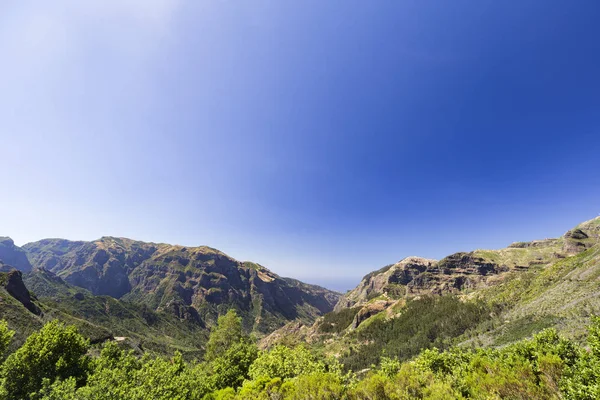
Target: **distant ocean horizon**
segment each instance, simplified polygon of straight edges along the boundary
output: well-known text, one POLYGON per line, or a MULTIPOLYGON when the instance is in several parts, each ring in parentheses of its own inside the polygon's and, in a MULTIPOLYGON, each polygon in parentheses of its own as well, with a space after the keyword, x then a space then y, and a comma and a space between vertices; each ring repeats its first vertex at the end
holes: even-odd
POLYGON ((306 283, 320 286, 330 290, 334 290, 343 294, 352 289, 356 287, 360 283, 361 277, 351 277, 329 278, 318 278, 304 277, 299 279, 294 277, 294 278, 306 283))

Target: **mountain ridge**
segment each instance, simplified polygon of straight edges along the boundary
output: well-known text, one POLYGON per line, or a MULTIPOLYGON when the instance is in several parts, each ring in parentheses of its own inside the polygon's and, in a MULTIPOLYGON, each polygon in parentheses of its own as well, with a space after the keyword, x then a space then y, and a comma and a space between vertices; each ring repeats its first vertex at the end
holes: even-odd
POLYGON ((535 265, 543 265, 552 261, 577 254, 597 244, 600 237, 600 216, 581 223, 566 232, 560 238, 537 240, 526 242, 514 242, 505 248, 497 250, 478 249, 470 252, 460 252, 449 255, 439 260, 429 259, 416 256, 411 256, 365 275, 357 286, 343 295, 334 310, 338 311, 343 308, 354 307, 359 303, 366 304, 371 296, 395 289, 403 294, 438 294, 476 288, 480 283, 493 284, 495 279, 508 272, 526 270, 535 265), (395 284, 404 287, 399 289, 395 284))
POLYGON ((512 243, 505 248, 496 250, 481 249, 451 254, 439 260, 416 257, 408 257, 367 274, 355 288, 343 294, 332 312, 320 318, 312 325, 290 323, 261 340, 261 347, 269 347, 282 343, 310 343, 327 354, 342 358, 345 364, 364 369, 387 349, 388 355, 405 359, 421 349, 433 346, 446 347, 450 344, 482 343, 489 346, 500 346, 528 337, 544 328, 553 327, 572 339, 579 340, 585 336, 585 328, 590 322, 590 316, 600 314, 600 216, 576 225, 558 238, 512 243), (462 324, 459 330, 447 328, 458 322, 462 324), (414 329, 424 336, 411 336, 414 329), (438 321, 430 319, 427 315, 435 315, 438 321))
POLYGON ((73 241, 56 238, 44 239, 26 244, 21 248, 15 247, 15 251, 24 251, 32 269, 49 271, 71 285, 87 289, 94 295, 106 295, 129 302, 146 304, 155 311, 169 312, 181 318, 193 319, 211 325, 229 308, 237 308, 243 316, 245 328, 260 335, 265 334, 291 320, 299 319, 307 323, 332 310, 340 294, 322 287, 279 276, 263 266, 253 262, 236 260, 217 249, 207 246, 196 247, 139 241, 122 237, 105 236, 92 241, 73 241))

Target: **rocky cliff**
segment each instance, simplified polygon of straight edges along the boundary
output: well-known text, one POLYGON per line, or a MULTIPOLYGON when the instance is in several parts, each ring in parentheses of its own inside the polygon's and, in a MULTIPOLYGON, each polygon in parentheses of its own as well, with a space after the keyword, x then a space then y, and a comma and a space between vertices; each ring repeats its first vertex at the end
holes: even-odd
POLYGON ((205 246, 193 247, 141 242, 123 238, 104 237, 92 242, 76 242, 59 239, 47 239, 22 246, 35 268, 51 271, 70 284, 85 288, 97 295, 106 295, 150 306, 153 310, 170 312, 183 319, 202 320, 210 324, 221 314, 231 307, 235 308, 243 315, 246 328, 265 334, 289 321, 298 319, 310 324, 319 316, 332 310, 339 298, 339 294, 320 287, 281 277, 255 263, 238 261, 215 249, 205 246))
POLYGON ((600 216, 577 226, 558 238, 513 243, 506 248, 498 250, 478 250, 452 254, 438 261, 416 257, 409 257, 366 275, 356 287, 342 296, 332 312, 319 319, 311 326, 291 323, 262 339, 261 346, 268 347, 280 343, 316 343, 328 354, 357 362, 363 358, 368 361, 373 348, 406 351, 412 346, 417 350, 422 346, 439 346, 443 344, 428 342, 451 319, 470 331, 458 329, 444 340, 456 344, 474 342, 500 346, 527 337, 545 328, 554 327, 563 334, 576 340, 584 338, 591 315, 600 315, 600 216), (422 333, 422 343, 413 342, 417 333, 422 333))
POLYGON ((31 295, 22 280, 22 272, 15 269, 13 269, 9 272, 4 273, 0 272, 0 286, 11 296, 24 306, 28 310, 32 313, 38 316, 42 314, 40 308, 35 304, 31 295))
POLYGON ((7 271, 13 267, 23 272, 29 272, 32 268, 25 251, 14 244, 14 241, 8 237, 0 237, 0 259, 5 265, 3 269, 7 271))
POLYGON ((389 265, 364 277, 356 288, 343 295, 335 307, 336 312, 352 307, 359 308, 351 327, 356 328, 361 322, 378 313, 394 307, 406 299, 424 295, 466 294, 495 286, 521 272, 531 271, 538 272, 539 268, 551 265, 561 260, 575 256, 598 245, 600 240, 600 217, 583 223, 568 231, 561 238, 539 240, 528 242, 516 242, 504 249, 496 250, 477 250, 470 252, 461 252, 450 255, 439 261, 417 257, 408 257, 395 264, 389 265))

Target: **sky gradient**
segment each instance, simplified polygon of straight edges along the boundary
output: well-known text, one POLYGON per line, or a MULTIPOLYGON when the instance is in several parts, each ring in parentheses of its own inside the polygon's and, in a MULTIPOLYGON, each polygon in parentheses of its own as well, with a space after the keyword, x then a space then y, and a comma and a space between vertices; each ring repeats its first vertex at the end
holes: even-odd
POLYGON ((8 1, 0 7, 0 153, 3 166, 0 231, 20 244, 48 237, 91 240, 107 235, 187 245, 211 245, 238 259, 256 261, 277 273, 340 290, 352 288, 368 272, 411 255, 439 258, 458 251, 504 247, 512 242, 553 237, 600 212, 600 3, 596 1, 315 1, 186 1, 168 0, 74 1, 8 1))

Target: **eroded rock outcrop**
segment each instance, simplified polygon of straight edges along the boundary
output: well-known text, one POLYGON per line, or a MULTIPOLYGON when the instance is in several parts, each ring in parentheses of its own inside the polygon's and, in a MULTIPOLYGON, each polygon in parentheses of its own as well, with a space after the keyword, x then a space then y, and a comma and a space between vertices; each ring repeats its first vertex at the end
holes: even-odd
POLYGON ((437 262, 436 260, 417 257, 408 257, 395 264, 389 265, 377 271, 372 272, 364 277, 356 288, 342 296, 334 309, 338 311, 343 308, 352 307, 365 304, 371 299, 387 293, 392 297, 397 297, 405 294, 405 287, 416 278, 434 266, 437 262))
POLYGON ((335 312, 351 307, 362 307, 355 318, 352 327, 356 327, 371 316, 383 311, 381 305, 388 304, 384 308, 394 304, 395 300, 425 295, 440 295, 450 293, 462 294, 500 283, 511 273, 517 273, 535 268, 540 269, 554 262, 580 253, 597 245, 600 240, 600 216, 579 225, 559 238, 538 240, 527 242, 516 242, 504 249, 496 250, 478 250, 470 252, 461 252, 450 255, 439 261, 415 257, 408 257, 395 264, 389 265, 364 277, 356 288, 343 295, 335 307, 335 312))
POLYGON ((38 306, 34 303, 31 295, 22 280, 22 272, 14 269, 11 272, 3 273, 0 277, 0 283, 11 296, 17 300, 31 312, 37 315, 41 315, 42 313, 38 306))
POLYGON ((368 304, 361 308, 354 318, 350 327, 352 329, 356 329, 362 322, 375 315, 386 310, 394 302, 383 300, 379 300, 368 304))

